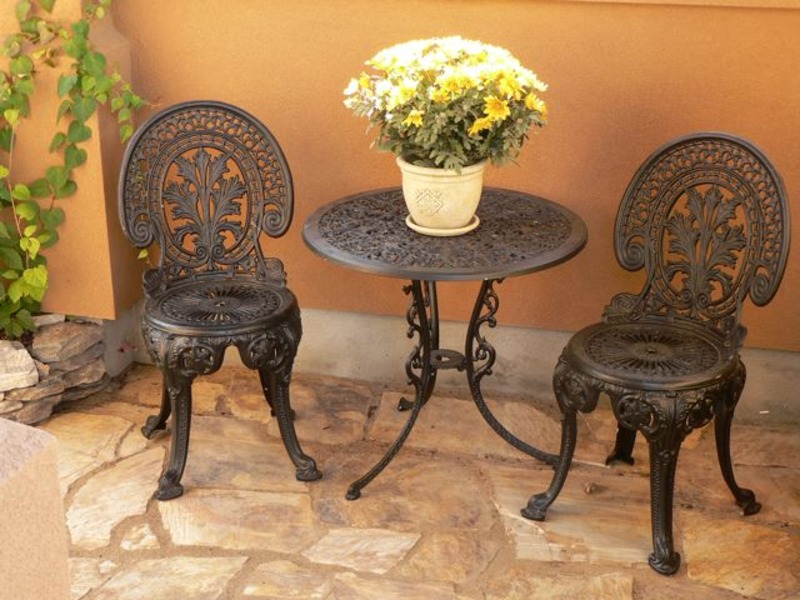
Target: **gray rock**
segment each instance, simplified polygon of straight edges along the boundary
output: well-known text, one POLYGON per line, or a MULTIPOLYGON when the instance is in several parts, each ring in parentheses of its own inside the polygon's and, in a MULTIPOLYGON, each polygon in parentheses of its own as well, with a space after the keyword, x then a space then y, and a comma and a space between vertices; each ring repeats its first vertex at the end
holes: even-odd
POLYGON ((22 402, 18 401, 0 400, 0 416, 4 416, 8 413, 15 411, 23 407, 22 402))
POLYGON ((64 402, 69 402, 85 398, 101 391, 106 388, 112 379, 105 374, 100 380, 95 383, 70 388, 61 395, 61 400, 64 402))
POLYGON ((63 322, 65 321, 65 315, 56 313, 47 313, 45 314, 37 315, 33 317, 33 321, 37 328, 37 329, 47 325, 63 322))
POLYGON ((64 387, 67 389, 93 384, 101 380, 106 374, 105 364, 102 358, 98 358, 87 364, 75 370, 64 373, 63 378, 64 387))
POLYGON ((46 419, 53 413, 53 407, 61 401, 61 395, 55 395, 39 401, 26 404, 20 409, 11 413, 7 413, 4 417, 14 421, 30 425, 37 423, 46 419))
POLYGON ((26 402, 33 402, 54 395, 59 394, 65 390, 65 387, 62 374, 55 374, 41 380, 37 385, 25 388, 18 389, 7 392, 6 399, 10 401, 26 402))
POLYGON ((104 355, 105 346, 102 341, 90 347, 83 352, 73 357, 66 360, 48 363, 49 368, 61 371, 73 371, 81 368, 101 357, 104 355))
POLYGON ((38 359, 46 363, 64 361, 80 354, 103 340, 103 328, 95 324, 82 324, 69 321, 45 326, 38 330, 34 337, 31 352, 38 359))
POLYGON ((0 343, 0 391, 4 391, 34 385, 39 382, 39 375, 35 363, 24 346, 19 342, 3 340, 0 343))

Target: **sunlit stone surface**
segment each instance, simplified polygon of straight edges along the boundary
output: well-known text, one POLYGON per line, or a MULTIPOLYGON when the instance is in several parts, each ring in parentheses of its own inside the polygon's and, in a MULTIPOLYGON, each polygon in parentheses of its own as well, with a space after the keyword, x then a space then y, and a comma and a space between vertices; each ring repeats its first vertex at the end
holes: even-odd
POLYGON ((385 573, 397 564, 414 545, 419 538, 419 534, 393 532, 388 530, 347 528, 331 530, 327 535, 311 548, 302 554, 310 560, 318 563, 339 565, 356 570, 380 574, 385 573))
POLYGON ((538 577, 529 569, 516 567, 504 577, 490 581, 486 595, 486 600, 507 600, 511 598, 530 600, 573 600, 578 599, 631 600, 635 598, 633 590, 633 576, 615 573, 586 577, 567 576, 559 577, 538 577))
POLYGON ((164 453, 162 448, 154 448, 129 458, 124 459, 108 469, 92 477, 84 486, 79 489, 67 511, 67 525, 72 543, 80 548, 91 549, 103 547, 109 543, 112 530, 121 522, 130 516, 143 514, 155 487, 155 482, 160 471, 164 453))
MULTIPOLYGON (((316 459, 325 477, 313 483, 298 482, 253 372, 233 367, 199 379, 183 496, 165 503, 152 499, 171 438, 171 426, 146 441, 139 428, 160 403, 160 374, 156 368, 136 367, 120 386, 110 386, 100 399, 78 400, 42 425, 60 441, 60 470, 71 542, 72 600, 292 600, 536 600, 540 599, 683 600, 788 600, 797 597, 800 549, 800 472, 798 425, 771 428, 734 424, 733 453, 738 482, 755 490, 763 506, 761 513, 743 518, 719 472, 712 427, 688 438, 681 451, 675 486, 675 546, 684 559, 678 574, 666 578, 649 569, 646 556, 651 552, 647 444, 640 436, 634 451, 636 465, 603 466, 615 437, 615 422, 607 406, 580 417, 577 458, 562 491, 543 523, 526 520, 518 513, 532 494, 546 490, 552 477, 553 469, 511 448, 487 426, 471 402, 435 395, 422 411, 417 427, 393 462, 351 502, 344 497, 350 483, 365 473, 393 442, 408 415, 394 410, 401 394, 382 387, 328 378, 294 376, 292 387, 297 429, 305 451, 316 459)), ((489 402, 500 420, 525 440, 555 452, 560 434, 557 411, 541 412, 527 402, 508 399, 489 402)))
POLYGON ((315 526, 315 519, 308 496, 304 494, 257 492, 237 490, 201 490, 197 489, 171 501, 158 503, 158 509, 161 514, 164 528, 169 534, 173 543, 180 546, 208 546, 231 550, 266 550, 285 553, 297 553, 324 535, 324 531, 315 526))
POLYGON ((260 564, 246 579, 243 590, 243 595, 248 598, 277 599, 284 599, 321 600, 329 597, 332 584, 330 576, 316 569, 303 568, 290 561, 283 560, 260 564))
POLYGON ((749 524, 745 518, 720 520, 693 513, 681 514, 681 525, 684 532, 684 545, 689 577, 699 582, 728 589, 744 596, 762 599, 785 598, 797 598, 800 594, 800 536, 749 524), (753 569, 753 561, 757 559, 758 569, 753 569))
POLYGON ((93 600, 139 600, 145 598, 167 598, 199 600, 222 600, 227 584, 236 575, 247 559, 243 557, 217 557, 213 558, 178 556, 167 560, 161 559, 144 560, 134 564, 116 574, 92 596, 93 600))

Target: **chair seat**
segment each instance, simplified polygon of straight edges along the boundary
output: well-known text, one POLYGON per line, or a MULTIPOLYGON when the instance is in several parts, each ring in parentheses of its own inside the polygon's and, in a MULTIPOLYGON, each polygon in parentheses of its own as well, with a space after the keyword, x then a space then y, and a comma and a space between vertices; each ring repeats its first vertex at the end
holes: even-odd
POLYGON ((164 292, 149 298, 145 306, 145 318, 149 325, 174 334, 211 336, 220 335, 236 335, 263 328, 282 321, 297 310, 297 302, 293 293, 284 286, 256 280, 215 278, 203 280, 194 280, 171 287, 164 292))
POLYGON ((725 344, 725 338, 715 331, 696 323, 656 322, 599 323, 588 327, 575 334, 564 351, 564 359, 576 369, 606 382, 634 389, 674 391, 694 388, 708 384, 725 375, 737 365, 737 355, 725 344))

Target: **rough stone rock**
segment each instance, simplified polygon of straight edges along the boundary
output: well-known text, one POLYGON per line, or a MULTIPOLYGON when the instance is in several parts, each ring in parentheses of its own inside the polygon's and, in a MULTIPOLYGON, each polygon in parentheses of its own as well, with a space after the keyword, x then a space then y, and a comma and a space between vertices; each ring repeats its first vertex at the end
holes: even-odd
POLYGON ((106 388, 106 387, 112 379, 104 374, 100 380, 94 383, 70 388, 65 391, 62 395, 62 401, 67 402, 82 399, 99 392, 106 388))
POLYGON ((0 391, 4 391, 34 385, 39 382, 39 375, 35 363, 23 345, 19 342, 2 340, 0 344, 0 391))
POLYGON ((105 364, 102 358, 97 358, 91 362, 75 370, 64 373, 63 378, 65 388, 69 389, 75 387, 90 385, 100 381, 106 373, 105 364))
POLYGON ((42 379, 37 385, 29 387, 10 390, 7 394, 6 400, 24 402, 30 402, 58 394, 65 390, 63 377, 59 374, 42 379))
POLYGON ((93 324, 83 324, 68 321, 45 326, 38 330, 34 337, 31 352, 35 358, 47 363, 63 361, 76 356, 103 340, 103 327, 93 324))
POLYGON ((45 398, 39 401, 23 404, 22 408, 14 412, 3 415, 7 419, 30 425, 37 423, 46 419, 53 413, 53 407, 61 401, 61 395, 56 395, 45 398))
POLYGON ((93 345, 83 352, 75 356, 63 361, 50 362, 48 365, 51 369, 55 369, 61 371, 73 371, 81 368, 99 358, 103 357, 105 348, 104 343, 100 342, 93 345))
POLYGON ((46 313, 48 314, 37 315, 33 317, 33 321, 37 328, 37 329, 48 325, 64 322, 65 320, 65 315, 56 313, 46 313))
POLYGON ((0 400, 0 415, 4 416, 8 413, 10 413, 19 409, 23 406, 22 402, 5 400, 0 400))

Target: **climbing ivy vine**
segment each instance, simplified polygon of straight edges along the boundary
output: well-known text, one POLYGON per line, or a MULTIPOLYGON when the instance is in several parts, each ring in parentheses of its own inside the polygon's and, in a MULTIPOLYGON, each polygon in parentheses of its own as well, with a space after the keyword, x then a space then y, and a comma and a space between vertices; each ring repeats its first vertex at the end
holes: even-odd
POLYGON ((7 69, 0 71, 0 331, 8 338, 17 338, 34 329, 33 315, 38 312, 48 285, 49 274, 42 250, 58 242, 58 227, 64 222, 66 215, 60 201, 74 195, 77 189, 73 174, 87 159, 87 152, 82 146, 93 134, 88 123, 100 106, 108 106, 118 120, 120 140, 123 144, 133 133, 132 114, 145 103, 88 39, 92 23, 104 17, 110 9, 112 0, 91 0, 85 3, 82 18, 72 23, 59 23, 52 18, 52 10, 56 0, 20 0, 13 6, 19 29, 4 41, 2 50, 7 60, 7 69), (61 101, 54 119, 57 125, 49 146, 50 156, 43 156, 39 176, 29 181, 19 181, 15 171, 15 149, 19 141, 19 126, 31 113, 30 100, 34 93, 46 94, 55 93, 61 101), (55 90, 39 89, 37 77, 44 69, 62 67, 55 90))

